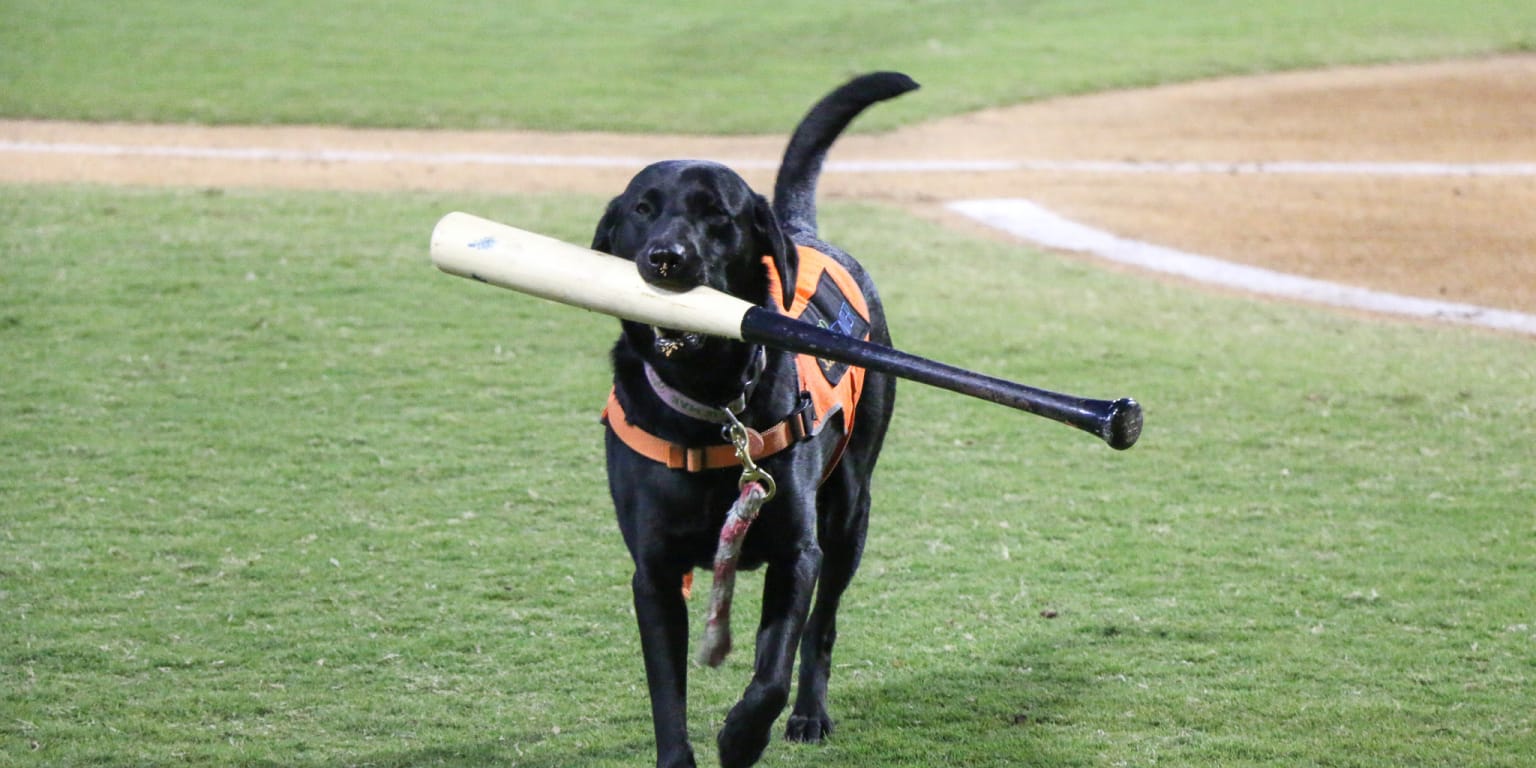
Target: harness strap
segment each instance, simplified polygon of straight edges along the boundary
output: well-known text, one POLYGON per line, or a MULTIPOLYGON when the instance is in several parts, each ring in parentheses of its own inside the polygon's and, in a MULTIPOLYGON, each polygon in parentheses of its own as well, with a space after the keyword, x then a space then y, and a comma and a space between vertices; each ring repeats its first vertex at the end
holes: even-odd
MULTIPOLYGON (((658 437, 630 423, 614 392, 610 391, 608 401, 601 418, 627 446, 644 457, 665 465, 669 468, 695 472, 741 466, 733 446, 729 444, 688 447, 658 437)), ((812 414, 809 399, 802 399, 801 405, 785 419, 764 432, 749 430, 750 456, 755 461, 781 451, 812 433, 812 414)))

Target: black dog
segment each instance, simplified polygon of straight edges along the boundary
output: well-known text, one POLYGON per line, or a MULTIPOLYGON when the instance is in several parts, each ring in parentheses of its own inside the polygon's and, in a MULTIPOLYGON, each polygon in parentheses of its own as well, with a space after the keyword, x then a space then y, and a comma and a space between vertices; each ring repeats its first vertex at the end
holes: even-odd
MULTIPOLYGON (((766 748, 773 723, 787 705, 797 646, 802 657, 797 697, 785 734, 790 740, 818 742, 832 730, 825 699, 839 602, 860 561, 868 523, 869 483, 891 414, 895 381, 882 374, 799 360, 796 355, 711 336, 678 332, 626 321, 613 352, 614 390, 605 414, 607 474, 620 528, 635 565, 632 586, 649 689, 660 766, 693 766, 695 757, 687 738, 688 615, 681 589, 686 574, 712 564, 728 508, 737 500, 741 468, 723 437, 721 424, 736 419, 753 431, 753 457, 776 481, 778 489, 744 539, 738 566, 748 569, 767 564, 752 680, 717 736, 721 765, 752 765, 766 748), (842 412, 806 394, 800 380, 808 365, 827 380, 863 377, 857 405, 842 412)), ((667 160, 642 169, 605 211, 592 242, 595 249, 633 261, 644 280, 668 289, 708 286, 782 312, 796 304, 797 277, 803 276, 801 245, 822 252, 848 272, 842 286, 863 294, 860 300, 814 286, 811 313, 825 325, 890 345, 881 303, 871 281, 853 258, 816 238, 815 190, 823 161, 836 136, 866 107, 918 87, 910 78, 896 73, 875 73, 854 79, 819 101, 796 128, 779 169, 773 205, 721 164, 667 160)))

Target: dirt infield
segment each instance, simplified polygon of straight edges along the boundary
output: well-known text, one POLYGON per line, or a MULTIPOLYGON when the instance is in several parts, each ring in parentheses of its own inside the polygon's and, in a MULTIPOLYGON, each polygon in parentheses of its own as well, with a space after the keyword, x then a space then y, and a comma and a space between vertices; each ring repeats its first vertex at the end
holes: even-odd
MULTIPOLYGON (((933 218, 983 231, 939 205, 958 198, 1025 197, 1068 217, 1118 234, 1232 261, 1397 293, 1536 313, 1536 55, 1480 60, 1272 75, 1067 98, 942 120, 887 134, 849 136, 839 145, 822 187, 824 196, 892 202, 933 218)), ((115 125, 0 120, 0 182, 323 188, 616 193, 641 161, 676 156, 709 157, 739 166, 753 183, 766 189, 784 136, 738 138, 575 134, 115 125)))

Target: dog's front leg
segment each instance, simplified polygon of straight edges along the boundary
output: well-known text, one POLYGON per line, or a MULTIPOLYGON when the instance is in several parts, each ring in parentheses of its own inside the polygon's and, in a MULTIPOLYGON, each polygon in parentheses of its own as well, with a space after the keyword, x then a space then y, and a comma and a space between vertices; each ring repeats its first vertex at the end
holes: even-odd
POLYGON ((773 724, 788 702, 793 666, 820 565, 822 553, 809 536, 806 543, 787 559, 771 562, 765 574, 761 622, 757 633, 754 676, 739 702, 732 708, 718 737, 720 761, 723 768, 743 768, 756 762, 770 741, 773 724))
POLYGON ((679 589, 681 578, 678 574, 639 567, 631 581, 652 710, 658 768, 691 768, 697 764, 687 737, 687 709, 686 705, 688 622, 686 607, 679 589))

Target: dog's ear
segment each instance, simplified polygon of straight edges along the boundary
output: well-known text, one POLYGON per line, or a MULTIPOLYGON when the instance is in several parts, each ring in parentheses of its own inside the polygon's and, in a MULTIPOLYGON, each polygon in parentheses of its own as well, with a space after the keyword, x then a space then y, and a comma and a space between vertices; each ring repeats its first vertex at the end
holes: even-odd
POLYGON ((612 248, 613 232, 618 222, 620 203, 622 196, 612 199, 596 226, 591 246, 591 250, 612 254, 612 248))
POLYGON ((767 199, 762 195, 754 194, 753 207, 753 222, 754 234, 772 258, 781 282, 782 306, 788 308, 794 303, 798 263, 798 252, 794 244, 784 232, 767 199))

